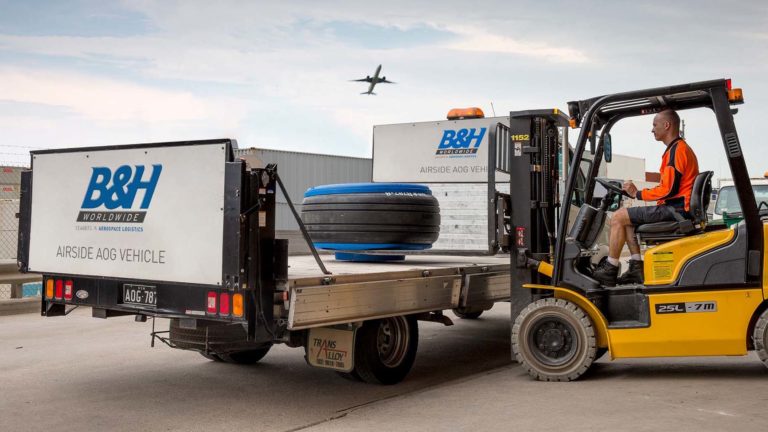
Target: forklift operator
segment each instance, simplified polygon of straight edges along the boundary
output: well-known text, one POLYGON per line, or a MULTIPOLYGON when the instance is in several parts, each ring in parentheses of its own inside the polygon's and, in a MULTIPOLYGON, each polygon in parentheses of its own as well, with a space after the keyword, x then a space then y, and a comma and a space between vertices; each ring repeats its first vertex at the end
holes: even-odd
POLYGON ((635 234, 634 226, 650 223, 676 220, 675 213, 689 219, 690 200, 694 181, 699 172, 696 155, 679 133, 680 121, 679 115, 670 108, 659 113, 654 117, 652 130, 655 140, 663 142, 666 146, 660 170, 661 180, 659 186, 640 190, 630 180, 624 183, 623 188, 629 195, 644 201, 657 200, 657 206, 622 208, 615 212, 610 222, 609 256, 600 263, 593 273, 593 278, 607 286, 618 284, 643 283, 644 279, 642 258, 635 234), (629 269, 619 277, 619 257, 625 242, 628 246, 631 254, 629 269))

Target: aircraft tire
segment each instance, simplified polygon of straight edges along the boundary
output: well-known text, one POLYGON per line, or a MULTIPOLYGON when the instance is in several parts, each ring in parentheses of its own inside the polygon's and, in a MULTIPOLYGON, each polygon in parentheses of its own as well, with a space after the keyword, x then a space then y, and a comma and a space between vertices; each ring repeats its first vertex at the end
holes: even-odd
POLYGON ((378 190, 370 191, 362 185, 355 185, 356 189, 343 189, 344 185, 337 186, 333 193, 323 194, 322 190, 306 197, 302 204, 302 219, 313 241, 323 247, 330 249, 347 249, 351 245, 364 245, 369 249, 377 249, 378 244, 381 249, 426 249, 438 239, 440 227, 439 204, 428 188, 419 189, 415 192, 397 192, 397 187, 393 187, 394 193, 380 189, 386 185, 372 184, 378 190), (341 191, 354 193, 335 193, 341 191))

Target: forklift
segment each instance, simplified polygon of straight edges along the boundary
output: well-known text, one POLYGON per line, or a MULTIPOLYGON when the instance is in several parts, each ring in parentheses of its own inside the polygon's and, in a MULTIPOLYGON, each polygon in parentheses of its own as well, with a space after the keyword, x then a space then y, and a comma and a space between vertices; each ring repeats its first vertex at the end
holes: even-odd
POLYGON ((768 283, 763 279, 765 226, 756 202, 734 122, 735 106, 744 102, 741 89, 733 88, 729 78, 606 95, 568 103, 569 118, 556 110, 510 113, 508 171, 523 173, 513 180, 508 232, 512 263, 512 350, 516 359, 531 376, 542 381, 573 381, 582 376, 597 359, 609 352, 611 359, 689 356, 744 356, 752 349, 768 367, 768 283), (592 277, 599 234, 605 229, 606 219, 627 195, 618 183, 597 176, 600 163, 611 161, 612 145, 610 131, 617 122, 625 118, 654 115, 665 109, 680 111, 703 108, 713 110, 743 213, 743 221, 730 227, 706 223, 711 191, 712 171, 702 171, 695 180, 691 200, 691 218, 636 226, 636 236, 644 251, 644 283, 604 286, 592 277), (572 151, 562 195, 556 189, 556 171, 541 138, 565 124, 581 130, 572 151))

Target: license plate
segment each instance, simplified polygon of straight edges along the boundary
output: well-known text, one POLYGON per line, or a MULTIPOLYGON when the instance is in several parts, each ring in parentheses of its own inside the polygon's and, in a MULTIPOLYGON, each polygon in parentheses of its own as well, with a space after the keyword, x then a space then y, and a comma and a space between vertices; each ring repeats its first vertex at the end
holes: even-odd
POLYGON ((152 286, 129 284, 125 284, 123 287, 123 295, 122 299, 124 304, 156 307, 157 302, 156 287, 152 286))

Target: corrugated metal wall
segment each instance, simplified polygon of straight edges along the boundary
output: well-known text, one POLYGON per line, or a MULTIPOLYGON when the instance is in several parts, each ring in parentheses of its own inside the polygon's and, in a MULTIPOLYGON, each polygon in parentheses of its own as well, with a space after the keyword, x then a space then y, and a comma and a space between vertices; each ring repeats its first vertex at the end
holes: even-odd
MULTIPOLYGON (((300 213, 304 193, 308 188, 320 185, 342 183, 370 182, 372 178, 372 159, 293 152, 267 149, 249 148, 236 150, 236 156, 244 158, 252 167, 258 167, 273 163, 278 164, 278 172, 294 204, 300 213)), ((277 203, 276 230, 298 230, 298 226, 288 207, 286 197, 280 191, 276 199, 277 203)))
MULTIPOLYGON (((365 182, 370 182, 372 178, 372 159, 324 155, 265 149, 250 148, 236 151, 236 155, 245 159, 252 166, 263 166, 269 163, 277 163, 278 172, 299 212, 305 191, 310 187, 327 184, 365 182)), ((486 251, 488 247, 487 220, 487 184, 439 184, 433 183, 428 185, 439 202, 441 215, 441 231, 439 239, 433 246, 434 250, 486 251)), ((292 253, 308 252, 298 232, 298 227, 288 207, 286 198, 280 192, 277 197, 277 209, 276 222, 279 238, 289 238, 292 253)), ((504 193, 509 191, 509 180, 500 180, 496 188, 504 193)))

